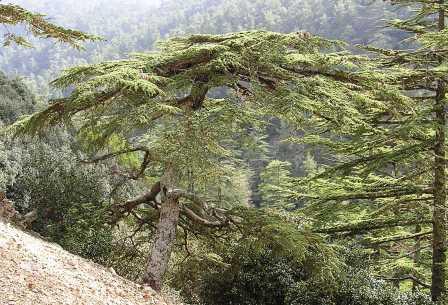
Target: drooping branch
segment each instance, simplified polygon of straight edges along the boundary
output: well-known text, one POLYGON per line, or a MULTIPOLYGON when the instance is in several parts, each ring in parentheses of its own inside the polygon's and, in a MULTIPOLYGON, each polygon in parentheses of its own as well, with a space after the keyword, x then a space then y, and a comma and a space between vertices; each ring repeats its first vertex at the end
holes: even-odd
POLYGON ((377 245, 385 243, 394 242, 405 240, 412 239, 423 236, 432 234, 432 229, 431 231, 421 232, 416 234, 412 234, 396 236, 385 238, 375 240, 371 241, 368 241, 368 245, 370 246, 377 245))
POLYGON ((360 166, 366 167, 367 166, 374 163, 383 162, 388 161, 389 163, 391 158, 395 159, 402 158, 412 152, 417 152, 430 150, 433 144, 430 139, 416 139, 422 141, 422 143, 414 144, 400 149, 395 151, 389 152, 381 152, 367 156, 359 157, 353 160, 348 161, 341 164, 333 167, 313 177, 313 179, 329 177, 336 173, 340 173, 347 172, 347 170, 356 168, 360 166))
POLYGON ((182 197, 192 202, 202 209, 206 210, 208 209, 208 205, 204 199, 197 195, 187 192, 183 191, 180 193, 180 197, 182 197))
POLYGON ((124 174, 117 171, 113 173, 118 173, 128 179, 137 180, 144 176, 145 171, 149 164, 151 160, 154 160, 154 158, 151 154, 150 150, 147 147, 139 147, 122 150, 107 154, 92 159, 86 160, 81 160, 82 163, 95 163, 116 157, 125 154, 139 151, 143 151, 144 155, 142 163, 141 163, 139 171, 136 173, 124 174))
POLYGON ((431 285, 424 282, 416 277, 412 275, 402 275, 404 276, 396 277, 380 277, 381 279, 389 281, 398 281, 411 280, 416 283, 422 286, 422 287, 429 288, 431 287, 431 285))
POLYGON ((144 176, 145 171, 149 164, 151 160, 151 155, 149 151, 145 151, 145 154, 142 162, 140 166, 140 171, 135 174, 131 174, 129 177, 130 179, 137 180, 142 177, 144 176))
POLYGON ((194 222, 204 226, 211 227, 219 228, 220 227, 224 227, 229 226, 230 222, 229 220, 221 221, 214 221, 206 219, 200 216, 195 213, 190 209, 184 206, 182 210, 182 215, 183 213, 186 217, 194 222))
MULTIPOLYGON (((80 43, 87 41, 91 41, 100 40, 101 38, 97 36, 91 35, 78 31, 64 28, 49 22, 45 17, 45 15, 31 12, 17 5, 9 4, 0 4, 0 24, 15 26, 21 24, 25 24, 29 32, 38 37, 45 38, 53 38, 60 42, 68 44, 78 49, 82 49, 80 43)), ((33 47, 24 37, 11 33, 6 33, 3 45, 7 46, 13 42, 19 45, 29 47, 33 47)))
POLYGON ((346 224, 333 227, 329 228, 322 228, 314 230, 315 232, 320 233, 332 234, 339 233, 347 232, 351 235, 359 234, 360 233, 371 230, 389 228, 400 226, 408 226, 418 224, 431 224, 433 220, 426 219, 420 220, 392 219, 375 219, 371 220, 360 221, 352 224, 346 224))
POLYGON ((332 72, 316 70, 299 68, 295 67, 287 66, 282 66, 282 68, 289 71, 297 74, 303 76, 324 76, 332 79, 337 81, 352 84, 357 84, 362 83, 363 79, 355 74, 342 71, 330 71, 332 72))
MULTIPOLYGON (((88 110, 96 106, 106 104, 112 101, 121 94, 121 89, 117 89, 109 92, 95 92, 92 96, 89 101, 82 100, 82 102, 76 101, 76 97, 56 99, 51 101, 50 106, 43 110, 25 118, 24 120, 19 120, 7 128, 15 135, 27 134, 32 135, 40 134, 48 128, 60 124, 64 124, 68 118, 70 118, 80 112, 88 110)), ((56 80, 51 83, 57 86, 58 80, 56 80)))
POLYGON ((312 195, 304 195, 303 197, 307 198, 311 198, 323 200, 328 201, 354 200, 359 199, 369 199, 371 200, 385 198, 391 198, 401 196, 409 195, 428 194, 432 194, 432 188, 423 188, 419 189, 412 189, 396 190, 376 191, 368 192, 350 193, 338 195, 329 196, 325 197, 320 197, 312 195))
MULTIPOLYGON (((205 226, 218 228, 219 227, 224 227, 228 226, 231 222, 227 217, 225 219, 211 220, 203 217, 197 214, 191 209, 184 204, 181 210, 181 214, 185 215, 189 219, 195 223, 205 226)), ((184 198, 194 203, 201 209, 207 212, 208 208, 207 209, 208 205, 203 199, 196 195, 182 190, 177 189, 171 191, 169 194, 178 198, 184 198)), ((213 212, 217 213, 215 209, 212 209, 208 214, 213 217, 213 212)))
POLYGON ((432 246, 431 245, 427 245, 427 246, 420 247, 416 247, 418 248, 414 250, 399 256, 395 257, 390 257, 387 259, 399 259, 407 257, 409 257, 415 254, 415 253, 428 248, 432 246))
MULTIPOLYGON (((185 216, 194 223, 208 227, 219 228, 228 226, 236 221, 230 217, 223 214, 222 217, 217 215, 219 213, 226 212, 219 209, 208 209, 205 201, 197 195, 176 189, 167 193, 167 196, 174 198, 184 198, 194 203, 204 210, 209 216, 214 218, 215 220, 208 219, 199 215, 189 208, 184 204, 181 209, 181 214, 185 216)), ((141 204, 148 204, 156 209, 160 208, 159 204, 156 199, 157 195, 161 192, 161 183, 157 182, 152 186, 150 191, 128 201, 121 205, 116 205, 111 208, 113 215, 113 219, 111 220, 111 224, 115 224, 121 219, 130 213, 141 204)))

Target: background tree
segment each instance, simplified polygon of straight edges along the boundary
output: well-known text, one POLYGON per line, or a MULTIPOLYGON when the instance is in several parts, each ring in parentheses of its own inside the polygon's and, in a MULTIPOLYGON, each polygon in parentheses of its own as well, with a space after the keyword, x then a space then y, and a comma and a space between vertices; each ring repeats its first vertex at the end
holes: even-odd
POLYGON ((290 194, 285 190, 291 189, 293 185, 292 182, 292 177, 290 171, 291 164, 288 162, 276 160, 273 160, 264 168, 260 175, 261 179, 260 190, 262 202, 269 203, 269 207, 286 208, 291 208, 292 203, 290 194))
POLYGON ((390 261, 394 257, 399 261, 406 257, 407 263, 392 271, 385 269, 379 271, 393 272, 388 277, 397 280, 412 280, 415 285, 428 286, 418 278, 425 277, 421 266, 427 244, 427 236, 431 234, 432 252, 431 289, 433 300, 441 301, 445 290, 446 239, 445 130, 446 126, 445 111, 445 89, 444 66, 446 55, 443 47, 435 42, 443 40, 445 13, 444 2, 392 1, 393 3, 416 9, 416 13, 406 20, 392 20, 389 25, 415 34, 418 42, 422 44, 418 50, 389 50, 370 47, 366 48, 377 54, 383 70, 390 75, 389 82, 400 86, 408 98, 399 110, 372 106, 364 115, 363 123, 347 132, 336 135, 325 132, 305 138, 304 142, 324 144, 336 155, 333 159, 337 166, 331 166, 322 174, 315 174, 311 183, 301 190, 318 200, 308 208, 315 208, 324 201, 336 203, 320 211, 320 216, 329 211, 329 218, 319 217, 321 221, 331 219, 350 223, 320 230, 329 233, 358 234, 368 232, 372 234, 365 243, 377 251, 377 256, 390 261), (338 210, 334 218, 335 206, 353 212, 345 214, 338 210), (393 255, 380 255, 384 250, 393 255))

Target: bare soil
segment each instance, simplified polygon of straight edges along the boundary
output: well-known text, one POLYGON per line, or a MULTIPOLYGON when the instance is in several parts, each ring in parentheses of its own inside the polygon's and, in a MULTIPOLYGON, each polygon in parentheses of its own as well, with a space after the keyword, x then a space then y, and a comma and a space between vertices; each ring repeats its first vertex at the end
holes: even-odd
POLYGON ((0 305, 146 305, 150 304, 157 305, 170 305, 159 295, 151 289, 129 281, 111 272, 106 268, 87 260, 69 253, 56 244, 48 242, 24 232, 11 225, 0 220, 0 305))

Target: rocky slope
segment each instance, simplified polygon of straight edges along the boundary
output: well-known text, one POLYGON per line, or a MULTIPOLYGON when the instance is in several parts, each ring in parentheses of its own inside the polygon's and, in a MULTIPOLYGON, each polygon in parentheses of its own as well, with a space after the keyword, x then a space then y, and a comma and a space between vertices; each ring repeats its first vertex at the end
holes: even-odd
POLYGON ((112 305, 171 305, 166 302, 150 288, 143 287, 120 277, 99 265, 69 253, 56 244, 50 243, 28 234, 0 220, 0 305, 7 305, 112 305))

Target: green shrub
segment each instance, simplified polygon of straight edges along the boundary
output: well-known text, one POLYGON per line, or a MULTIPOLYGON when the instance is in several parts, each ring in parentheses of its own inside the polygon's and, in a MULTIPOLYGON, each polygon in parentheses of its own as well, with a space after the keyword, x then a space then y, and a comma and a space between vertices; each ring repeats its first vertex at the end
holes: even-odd
MULTIPOLYGON (((183 294, 190 303, 209 305, 356 305, 432 305, 428 294, 419 291, 411 292, 402 292, 387 282, 376 279, 366 271, 357 266, 346 266, 339 270, 338 277, 334 277, 334 273, 328 274, 327 278, 314 274, 320 270, 325 270, 318 259, 311 253, 301 261, 294 260, 284 255, 279 255, 268 248, 261 251, 242 245, 238 245, 230 249, 227 256, 221 263, 214 263, 206 259, 206 254, 203 258, 193 257, 188 259, 180 270, 184 273, 180 278, 189 279, 184 283, 186 287, 179 285, 175 288, 182 290, 183 294)), ((356 253, 341 253, 351 260, 356 253)))
POLYGON ((402 292, 385 281, 373 278, 366 270, 350 269, 340 283, 335 283, 336 288, 330 293, 323 291, 312 282, 302 282, 296 283, 295 287, 291 287, 287 298, 285 304, 296 305, 428 305, 432 304, 428 295, 421 292, 402 292))
POLYGON ((58 243, 71 252, 103 262, 110 251, 112 239, 112 233, 110 228, 105 227, 107 214, 105 212, 109 204, 108 197, 110 186, 105 174, 100 167, 80 165, 79 161, 65 140, 60 147, 40 142, 27 145, 28 151, 21 156, 21 170, 15 179, 11 192, 12 198, 19 210, 24 213, 33 210, 37 210, 37 218, 32 225, 32 229, 58 243))
POLYGON ((37 102, 35 97, 25 85, 23 82, 18 79, 10 79, 5 76, 1 71, 0 74, 0 122, 3 122, 5 124, 9 124, 15 121, 22 115, 31 113, 37 110, 37 102))

